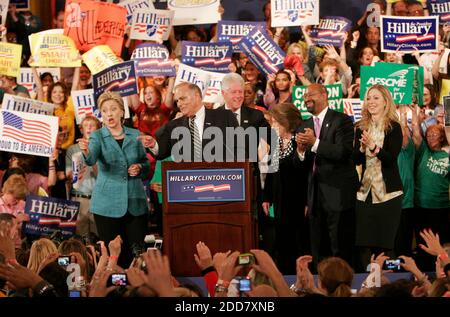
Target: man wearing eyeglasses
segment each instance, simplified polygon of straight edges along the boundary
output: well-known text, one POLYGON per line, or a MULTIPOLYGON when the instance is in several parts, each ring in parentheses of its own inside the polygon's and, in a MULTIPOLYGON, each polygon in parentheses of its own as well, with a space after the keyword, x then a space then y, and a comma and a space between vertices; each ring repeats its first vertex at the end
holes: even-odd
POLYGON ((325 86, 318 84, 310 84, 303 96, 306 108, 313 116, 304 122, 296 135, 297 149, 298 155, 294 161, 299 164, 303 164, 309 170, 308 183, 307 210, 305 210, 310 222, 311 244, 313 259, 315 266, 323 258, 329 256, 338 256, 348 261, 351 266, 354 242, 354 224, 355 220, 354 209, 358 179, 354 164, 351 157, 353 145, 354 134, 353 123, 347 115, 335 111, 328 108, 328 98, 325 86))

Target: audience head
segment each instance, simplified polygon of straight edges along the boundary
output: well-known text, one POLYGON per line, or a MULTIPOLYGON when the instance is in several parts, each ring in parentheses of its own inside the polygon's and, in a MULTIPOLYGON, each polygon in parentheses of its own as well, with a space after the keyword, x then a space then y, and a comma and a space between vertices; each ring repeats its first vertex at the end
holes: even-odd
POLYGON ((37 273, 39 268, 42 263, 50 254, 58 252, 56 245, 50 240, 46 238, 41 238, 38 240, 34 241, 31 247, 29 260, 27 267, 31 270, 37 273))
POLYGON ((348 263, 344 260, 340 258, 336 257, 331 257, 323 260, 319 263, 317 268, 318 274, 318 285, 321 290, 325 292, 328 296, 333 297, 349 297, 352 295, 351 288, 354 273, 353 270, 348 263))

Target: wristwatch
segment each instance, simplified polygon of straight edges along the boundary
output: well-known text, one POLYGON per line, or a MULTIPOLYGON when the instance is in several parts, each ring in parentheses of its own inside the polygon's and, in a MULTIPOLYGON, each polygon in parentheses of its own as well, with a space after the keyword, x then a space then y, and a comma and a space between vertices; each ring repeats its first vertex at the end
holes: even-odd
POLYGON ((47 292, 51 290, 53 291, 54 290, 54 286, 51 284, 45 281, 41 281, 34 287, 33 292, 38 296, 42 296, 47 292))

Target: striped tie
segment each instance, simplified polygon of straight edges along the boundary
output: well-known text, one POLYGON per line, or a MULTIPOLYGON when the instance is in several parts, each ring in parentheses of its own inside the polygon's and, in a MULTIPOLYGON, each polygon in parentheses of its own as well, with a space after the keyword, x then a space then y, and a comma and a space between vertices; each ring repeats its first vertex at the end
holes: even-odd
POLYGON ((195 118, 196 116, 195 115, 189 118, 189 127, 191 135, 192 142, 194 150, 194 161, 201 161, 202 159, 202 145, 200 139, 199 132, 197 126, 195 122, 195 118))

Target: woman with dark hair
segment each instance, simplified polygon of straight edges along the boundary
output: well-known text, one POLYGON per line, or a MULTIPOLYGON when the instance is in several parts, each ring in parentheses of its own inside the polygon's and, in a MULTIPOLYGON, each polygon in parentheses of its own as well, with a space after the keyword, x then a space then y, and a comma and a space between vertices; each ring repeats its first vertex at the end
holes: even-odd
POLYGON ((303 211, 306 203, 307 183, 306 172, 301 165, 294 165, 294 158, 297 154, 295 138, 295 133, 302 121, 299 110, 292 103, 281 103, 272 108, 269 112, 272 120, 272 127, 278 135, 278 146, 274 151, 272 162, 276 172, 267 174, 263 191, 263 209, 266 217, 272 217, 276 229, 272 233, 275 244, 264 248, 277 259, 277 264, 283 274, 295 274, 296 268, 295 261, 299 255, 308 253, 309 247, 309 237, 308 222, 303 211))
POLYGON ((248 61, 245 65, 244 70, 242 74, 242 76, 246 82, 249 82, 255 85, 256 89, 256 95, 255 104, 259 106, 261 106, 267 108, 264 103, 264 96, 266 84, 266 79, 262 76, 260 71, 257 68, 252 62, 248 61))
MULTIPOLYGON (((449 177, 450 166, 449 161, 449 153, 443 148, 448 145, 443 126, 437 124, 429 126, 426 130, 425 137, 422 137, 417 107, 412 107, 412 120, 413 140, 416 147, 416 160, 415 189, 414 197, 415 199, 415 230, 416 236, 420 241, 419 232, 426 228, 430 229, 434 232, 438 233, 442 244, 450 241, 450 236, 449 232, 450 224, 449 177)), ((434 270, 434 260, 424 254, 422 250, 419 250, 419 254, 418 265, 425 270, 434 270)))
POLYGON ((264 104, 269 108, 267 109, 271 109, 277 104, 284 103, 288 103, 292 102, 292 81, 291 74, 287 71, 283 70, 279 70, 275 75, 269 75, 266 87, 266 92, 264 96, 264 104))

